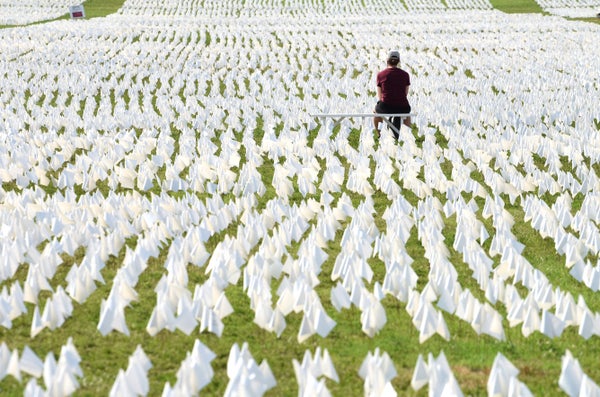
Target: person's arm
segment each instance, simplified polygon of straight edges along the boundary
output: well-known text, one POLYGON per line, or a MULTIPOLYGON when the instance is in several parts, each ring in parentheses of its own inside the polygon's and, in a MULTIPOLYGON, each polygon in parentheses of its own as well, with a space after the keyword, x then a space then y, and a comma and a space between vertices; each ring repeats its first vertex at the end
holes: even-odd
POLYGON ((382 90, 380 86, 377 86, 377 97, 380 102, 382 99, 382 90))
POLYGON ((405 93, 406 97, 408 97, 409 89, 410 86, 407 85, 405 89, 405 93))

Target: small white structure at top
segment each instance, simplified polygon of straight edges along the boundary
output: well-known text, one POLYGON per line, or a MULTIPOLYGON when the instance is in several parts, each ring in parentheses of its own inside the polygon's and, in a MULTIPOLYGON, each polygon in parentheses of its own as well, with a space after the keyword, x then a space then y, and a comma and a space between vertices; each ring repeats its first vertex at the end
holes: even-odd
POLYGON ((85 18, 85 13, 83 5, 79 5, 70 6, 69 9, 70 15, 72 19, 78 19, 85 18))

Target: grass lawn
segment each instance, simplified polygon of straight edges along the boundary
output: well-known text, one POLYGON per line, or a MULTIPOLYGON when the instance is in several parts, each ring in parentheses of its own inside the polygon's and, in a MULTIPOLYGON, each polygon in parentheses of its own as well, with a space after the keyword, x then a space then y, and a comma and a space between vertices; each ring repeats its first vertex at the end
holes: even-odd
MULTIPOLYGON (((234 343, 249 342, 251 352, 258 363, 266 359, 279 384, 267 396, 290 396, 298 393, 291 357, 301 361, 306 350, 314 352, 317 347, 328 349, 340 378, 339 384, 329 380, 325 383, 333 395, 361 396, 364 382, 358 375, 358 369, 366 355, 378 348, 392 356, 398 375, 392 383, 400 395, 427 396, 427 387, 415 393, 409 385, 418 355, 445 353, 464 395, 486 395, 486 385, 494 357, 501 351, 520 371, 519 378, 536 395, 562 395, 557 383, 561 369, 561 358, 567 348, 579 360, 584 370, 592 379, 600 380, 600 369, 597 365, 600 348, 597 337, 584 341, 573 327, 568 327, 560 338, 550 339, 537 332, 527 338, 522 335, 520 326, 510 328, 505 324, 506 340, 500 341, 486 335, 478 335, 470 325, 454 316, 444 314, 451 336, 450 342, 436 336, 419 344, 419 333, 412 324, 405 303, 389 296, 383 299, 387 320, 385 327, 373 338, 365 337, 360 328, 360 311, 355 308, 338 312, 329 304, 329 292, 335 284, 331 279, 336 257, 340 254, 342 235, 341 230, 324 250, 329 256, 323 265, 316 290, 328 313, 338 324, 325 339, 315 335, 300 345, 296 338, 303 315, 294 312, 286 317, 287 327, 279 338, 253 324, 254 315, 241 281, 225 290, 235 312, 224 319, 225 331, 221 337, 195 330, 191 335, 164 330, 153 337, 145 330, 158 296, 154 289, 165 272, 164 266, 171 241, 164 242, 157 257, 152 257, 137 284, 138 299, 125 310, 130 336, 113 331, 103 338, 97 330, 101 301, 107 297, 117 271, 123 263, 127 248, 134 249, 139 238, 129 238, 118 254, 110 257, 101 273, 106 283, 100 284, 82 306, 74 302, 73 314, 63 326, 53 331, 46 329, 34 339, 30 338, 32 304, 27 304, 28 313, 15 320, 10 330, 0 327, 0 340, 21 351, 24 346, 30 346, 42 360, 50 351, 58 356, 60 346, 71 336, 82 359, 83 380, 76 395, 86 396, 107 395, 120 369, 127 368, 129 357, 140 344, 154 365, 148 374, 150 381, 150 395, 160 395, 166 382, 175 383, 177 370, 198 338, 218 355, 212 363, 215 375, 211 383, 201 391, 201 395, 223 395, 228 382, 226 371, 229 350, 234 343)), ((523 255, 547 276, 552 284, 584 298, 591 310, 600 311, 600 296, 573 280, 564 264, 564 257, 557 255, 552 241, 539 236, 524 219, 524 212, 518 203, 505 207, 515 220, 512 232, 526 247, 523 255)), ((445 243, 450 249, 450 260, 457 270, 460 283, 482 301, 486 300, 461 254, 451 249, 456 231, 456 215, 443 218, 445 243)), ((415 262, 411 265, 420 278, 419 290, 425 286, 430 266, 415 227, 405 248, 415 262)), ((114 0, 89 0, 84 3, 87 18, 101 17, 116 12, 123 2, 114 0)), ((65 277, 73 265, 80 264, 86 254, 83 247, 72 256, 62 255, 63 261, 51 282, 53 288, 66 286, 65 277)), ((539 13, 542 9, 533 1, 494 0, 493 5, 504 12, 519 13, 539 13)), ((386 225, 381 213, 391 202, 382 192, 374 193, 375 222, 381 231, 386 225)), ((22 395, 25 383, 7 377, 0 382, 0 396, 22 395)), ((242 221, 236 220, 226 230, 211 237, 205 246, 210 253, 225 236, 234 236, 242 221)), ((189 288, 206 281, 205 269, 188 265, 189 288)), ((372 257, 368 262, 374 273, 370 290, 376 281, 383 282, 385 263, 372 257)), ((18 280, 23 283, 27 274, 27 266, 22 265, 14 277, 0 284, 2 288, 18 280)), ((269 183, 266 194, 258 198, 257 208, 262 208, 277 194, 269 183)), ((261 171, 271 180, 274 164, 265 156, 261 171)), ((490 219, 484 219, 480 209, 477 216, 490 231, 493 227, 490 219)), ((409 191, 402 191, 413 206, 419 200, 409 191)), ((42 309, 50 294, 42 291, 39 305, 42 309)), ((295 242, 288 250, 293 259, 300 244, 295 242)), ((261 140, 263 132, 260 125, 255 132, 255 141, 261 140)), ((2 186, 7 191, 19 191, 13 183, 2 186)), ((352 147, 358 147, 357 133, 350 137, 352 147)), ((346 191, 357 204, 364 198, 346 191)), ((292 200, 300 203, 305 199, 297 194, 292 200)), ((273 297, 279 283, 272 281, 273 297)), ((347 175, 350 165, 341 159, 347 175)), ((498 303, 497 308, 506 317, 503 306, 498 303)), ((57 190, 51 186, 47 193, 52 194, 57 190)), ((245 150, 242 146, 241 153, 243 165, 245 150)), ((484 201, 475 199, 481 209, 484 201)), ((349 218, 340 229, 348 226, 349 218)), ((448 179, 452 171, 446 168, 448 179)), ((473 198, 466 194, 465 201, 473 198)), ((115 192, 126 194, 124 189, 115 192)))
POLYGON ((120 8, 124 2, 124 0, 86 0, 83 4, 85 9, 86 14, 86 18, 102 17, 116 12, 120 8))
MULTIPOLYGON (((388 320, 382 331, 372 338, 366 337, 360 329, 360 312, 355 308, 338 312, 329 305, 329 291, 334 285, 330 278, 335 259, 339 253, 342 234, 338 233, 325 250, 330 257, 323 265, 317 292, 327 311, 338 324, 325 339, 315 335, 300 345, 296 339, 302 316, 292 313, 286 317, 287 326, 280 338, 255 326, 249 299, 239 283, 226 289, 226 294, 235 312, 224 319, 225 331, 221 337, 196 331, 188 336, 179 331, 172 332, 164 330, 152 338, 145 330, 156 302, 154 288, 165 272, 164 265, 170 241, 162 247, 157 258, 151 258, 136 287, 138 298, 125 312, 130 335, 113 332, 104 337, 97 332, 101 300, 106 298, 117 270, 123 262, 125 246, 117 256, 111 256, 102 273, 105 280, 83 305, 74 304, 74 313, 63 326, 53 331, 45 330, 34 339, 30 339, 31 315, 20 316, 14 323, 11 331, 0 327, 0 340, 7 341, 11 348, 29 346, 42 358, 49 352, 58 353, 57 348, 71 336, 82 359, 83 378, 77 395, 107 395, 120 369, 127 368, 128 358, 140 344, 154 365, 148 374, 150 381, 150 395, 160 395, 166 382, 175 383, 177 370, 196 339, 200 340, 218 355, 211 364, 216 374, 212 382, 202 390, 202 395, 223 395, 228 382, 226 371, 229 350, 234 343, 248 342, 256 362, 266 359, 278 383, 266 396, 297 395, 297 385, 290 356, 300 361, 306 350, 314 352, 317 347, 329 350, 341 380, 339 384, 328 380, 327 386, 333 395, 360 395, 364 383, 357 371, 366 355, 377 348, 388 353, 394 362, 398 375, 391 384, 403 395, 426 396, 426 388, 418 392, 411 391, 410 382, 418 354, 438 356, 443 350, 465 395, 484 395, 491 365, 497 352, 502 352, 521 372, 518 377, 535 395, 561 395, 557 382, 561 369, 561 358, 567 348, 579 359, 586 374, 597 380, 600 376, 596 362, 600 349, 597 339, 583 340, 573 327, 569 327, 560 338, 550 339, 537 332, 527 338, 523 337, 519 326, 512 328, 505 326, 506 340, 500 341, 485 335, 478 335, 469 324, 454 316, 444 315, 451 335, 450 343, 436 335, 422 344, 403 303, 388 295, 383 302, 388 320)), ((524 214, 518 206, 507 206, 508 210, 515 219, 514 234, 526 247, 523 255, 547 276, 554 285, 583 296, 591 310, 600 310, 600 297, 573 280, 549 240, 540 238, 523 219, 524 214)), ((451 251, 450 260, 456 268, 462 288, 469 288, 478 299, 485 300, 462 257, 451 249, 456 225, 456 216, 444 218, 444 233, 451 251)), ((422 289, 430 267, 414 227, 405 249, 414 260, 412 267, 422 279, 418 288, 422 289)), ((51 283, 54 288, 65 285, 66 274, 73 265, 82 262, 85 250, 80 248, 73 257, 63 255, 64 263, 60 266, 51 283)), ((1 381, 0 390, 7 395, 21 395, 24 385, 9 377, 1 381)), ((202 283, 207 279, 203 269, 188 265, 189 287, 202 283)), ((236 221, 226 230, 210 239, 206 247, 210 253, 225 234, 235 234, 238 225, 236 221)), ((379 259, 371 259, 369 263, 374 272, 373 282, 383 282, 384 265, 379 259)), ((390 204, 382 193, 375 193, 374 208, 385 208, 390 204)), ((24 280, 27 269, 23 265, 13 279, 24 280)), ((406 190, 404 194, 414 206, 418 201, 406 190)), ((274 196, 272 185, 260 201, 274 196)), ((138 239, 130 238, 125 245, 133 249, 138 239)), ((41 292, 40 308, 50 295, 41 292)), ((288 250, 293 257, 299 244, 293 244, 288 250)), ((28 312, 33 312, 33 305, 27 304, 28 312)), ((358 144, 355 134, 350 143, 358 144)), ((481 220, 490 228, 489 220, 481 220)), ((502 305, 495 305, 502 311, 502 305)))
POLYGON ((516 1, 510 0, 490 0, 490 2, 494 8, 507 13, 539 13, 543 11, 537 2, 533 0, 520 0, 516 1))

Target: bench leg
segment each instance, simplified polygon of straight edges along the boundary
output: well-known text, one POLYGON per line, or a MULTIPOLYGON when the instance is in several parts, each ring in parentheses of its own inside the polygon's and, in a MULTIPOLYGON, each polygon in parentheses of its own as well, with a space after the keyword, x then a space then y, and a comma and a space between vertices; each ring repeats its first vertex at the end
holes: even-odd
POLYGON ((393 133, 396 140, 398 140, 399 136, 399 131, 401 123, 401 121, 398 126, 397 128, 392 119, 393 118, 384 118, 384 120, 390 129, 393 133))

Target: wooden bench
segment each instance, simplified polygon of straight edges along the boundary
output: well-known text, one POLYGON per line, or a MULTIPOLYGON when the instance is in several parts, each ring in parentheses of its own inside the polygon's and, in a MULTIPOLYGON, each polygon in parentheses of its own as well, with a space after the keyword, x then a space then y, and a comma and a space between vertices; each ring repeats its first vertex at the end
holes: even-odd
POLYGON ((399 132, 395 127, 392 122, 391 118, 395 117, 399 117, 402 124, 406 118, 417 116, 413 113, 394 113, 390 114, 386 113, 359 113, 337 114, 318 113, 316 114, 310 114, 310 116, 316 118, 320 120, 321 124, 325 124, 327 119, 332 119, 334 127, 340 123, 343 120, 347 118, 370 118, 381 117, 383 121, 387 124, 389 128, 397 134, 399 134, 399 132))

